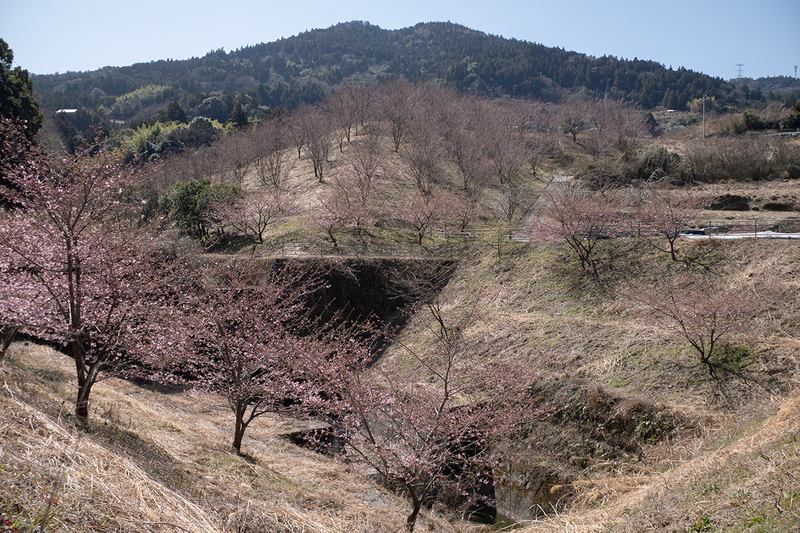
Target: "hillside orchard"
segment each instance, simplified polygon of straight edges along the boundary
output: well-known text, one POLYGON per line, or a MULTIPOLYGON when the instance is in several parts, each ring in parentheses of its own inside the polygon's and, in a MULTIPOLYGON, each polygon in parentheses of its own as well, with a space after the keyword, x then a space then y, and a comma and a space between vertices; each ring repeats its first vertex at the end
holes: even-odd
MULTIPOLYGON (((505 296, 478 285, 456 304, 437 298, 453 271, 398 268, 389 275, 395 295, 422 331, 412 342, 397 329, 398 317, 338 314, 327 298, 324 260, 302 268, 280 256, 287 242, 326 242, 341 250, 346 245, 402 244, 420 254, 436 254, 440 245, 472 239, 489 229, 498 238, 495 272, 501 277, 515 259, 501 255, 506 242, 554 253, 557 273, 586 294, 622 294, 688 347, 711 381, 733 372, 740 335, 766 305, 766 298, 725 283, 711 251, 681 248, 676 237, 712 200, 684 185, 716 179, 720 151, 709 144, 686 159, 666 148, 643 146, 654 133, 644 112, 616 101, 576 101, 552 105, 530 100, 487 100, 435 85, 396 80, 377 85, 347 83, 318 105, 302 105, 290 114, 277 112, 256 124, 223 127, 204 121, 217 141, 186 149, 154 150, 152 141, 135 149, 98 135, 65 157, 44 151, 26 139, 23 123, 2 119, 0 254, 0 320, 4 349, 17 332, 54 347, 75 361, 75 416, 85 424, 91 415, 91 387, 106 374, 189 387, 225 398, 233 415, 232 447, 240 455, 249 424, 270 412, 327 423, 327 452, 375 470, 385 486, 402 491, 412 503, 405 530, 412 531, 422 508, 438 497, 462 506, 477 500, 475 483, 493 484, 492 473, 504 467, 503 446, 525 427, 547 417, 552 409, 533 394, 539 377, 525 361, 500 360, 480 351, 471 333, 483 324, 486 301, 504 302, 505 296), (653 285, 620 283, 646 249, 670 265, 651 275, 653 285), (578 179, 550 181, 557 175, 575 171, 578 179)), ((800 149, 778 139, 753 141, 761 153, 739 151, 737 161, 761 173, 749 178, 798 177, 800 149)), ((725 165, 741 140, 718 137, 725 165)))

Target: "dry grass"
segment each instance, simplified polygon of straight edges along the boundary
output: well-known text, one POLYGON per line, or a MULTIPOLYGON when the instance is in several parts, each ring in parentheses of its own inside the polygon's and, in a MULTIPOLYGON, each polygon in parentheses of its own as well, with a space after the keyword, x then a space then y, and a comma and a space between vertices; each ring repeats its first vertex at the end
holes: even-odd
MULTIPOLYGON (((0 367, 3 383, 0 398, 0 510, 13 519, 21 531, 29 531, 46 517, 45 531, 206 532, 300 532, 309 533, 401 531, 407 508, 405 501, 384 491, 359 471, 288 443, 281 435, 298 427, 295 421, 269 417, 253 424, 244 440, 245 457, 237 456, 229 446, 233 419, 222 399, 187 392, 159 393, 113 378, 98 383, 93 391, 93 418, 89 432, 78 431, 71 423, 71 381, 69 359, 44 347, 13 344, 10 359, 0 367)), ((429 512, 421 519, 419 530, 466 532, 470 525, 454 523, 429 512)))
MULTIPOLYGON (((794 242, 739 241, 722 243, 679 243, 679 253, 714 261, 715 272, 772 298, 767 311, 754 318, 755 335, 739 339, 754 355, 750 375, 715 382, 695 363, 689 350, 649 317, 646 308, 622 296, 624 285, 634 282, 624 255, 635 254, 644 265, 636 276, 656 278, 673 264, 653 250, 617 250, 616 262, 604 274, 605 287, 580 275, 564 246, 509 244, 501 259, 488 245, 467 258, 443 293, 445 310, 478 304, 481 320, 467 331, 476 355, 524 363, 537 371, 547 390, 601 390, 616 400, 615 416, 638 401, 683 421, 665 440, 651 444, 637 443, 636 454, 589 455, 579 466, 555 453, 548 464, 570 475, 568 505, 542 518, 523 522, 525 532, 690 531, 707 523, 727 531, 788 531, 800 529, 800 398, 796 397, 800 339, 800 254, 794 242)), ((244 458, 230 449, 232 416, 222 399, 190 392, 154 391, 111 378, 94 387, 91 431, 78 432, 71 422, 74 381, 70 360, 39 346, 17 344, 0 369, 0 510, 29 532, 46 516, 45 531, 220 532, 400 532, 409 504, 378 487, 366 474, 290 444, 281 435, 298 428, 298 421, 267 416, 249 428, 243 444, 244 458)), ((323 185, 316 182, 308 160, 298 161, 288 182, 303 209, 295 234, 301 239, 313 234, 308 225, 335 173, 343 170, 344 157, 335 151, 323 185)), ((800 194, 800 181, 707 185, 700 192, 705 195, 744 194, 761 200, 800 194)), ((465 532, 486 530, 427 511, 417 525, 417 531, 465 532)), ((784 217, 788 213, 711 211, 699 214, 703 219, 784 217)), ((696 140, 696 123, 665 144, 680 151, 696 140)), ((406 331, 408 346, 425 344, 424 327, 417 317, 406 331)), ((555 443, 565 444, 578 433, 555 426, 555 443)), ((385 165, 387 177, 398 172, 398 159, 390 153, 385 165)))
MULTIPOLYGON (((683 423, 663 442, 644 446, 634 459, 588 456, 585 469, 554 464, 572 477, 568 506, 534 521, 522 521, 525 532, 566 531, 582 532, 609 531, 689 531, 708 523, 729 531, 788 531, 800 527, 800 442, 800 397, 796 396, 800 342, 797 268, 800 258, 796 243, 752 241, 718 244, 679 243, 681 254, 693 254, 708 260, 713 271, 767 299, 767 310, 754 318, 752 333, 729 338, 748 347, 756 357, 743 373, 715 381, 695 361, 690 350, 654 320, 646 308, 624 297, 625 286, 636 282, 636 277, 657 278, 665 267, 677 266, 666 257, 650 249, 629 249, 640 261, 636 274, 618 265, 605 275, 606 286, 580 281, 579 266, 569 267, 569 255, 562 247, 542 244, 514 252, 501 261, 487 251, 460 270, 442 294, 446 302, 457 301, 469 294, 481 310, 481 322, 468 331, 475 351, 487 357, 526 363, 536 370, 544 383, 584 383, 586 387, 599 387, 629 402, 655 402, 660 412, 674 413, 683 423)), ((575 435, 565 433, 560 442, 564 444, 575 435)), ((552 431, 567 431, 566 426, 552 431)))

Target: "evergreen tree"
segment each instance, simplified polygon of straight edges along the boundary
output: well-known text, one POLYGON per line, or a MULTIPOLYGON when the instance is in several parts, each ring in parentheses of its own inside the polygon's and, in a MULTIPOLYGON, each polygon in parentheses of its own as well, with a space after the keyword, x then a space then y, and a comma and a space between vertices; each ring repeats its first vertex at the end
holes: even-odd
POLYGON ((228 123, 232 124, 236 129, 242 129, 246 127, 249 123, 248 119, 248 115, 244 108, 240 99, 235 105, 228 118, 228 123))
POLYGON ((0 38, 0 116, 12 119, 20 119, 27 122, 25 133, 26 137, 31 141, 41 127, 43 118, 38 102, 33 96, 33 82, 30 78, 27 70, 17 67, 12 69, 13 59, 13 52, 5 41, 0 38))

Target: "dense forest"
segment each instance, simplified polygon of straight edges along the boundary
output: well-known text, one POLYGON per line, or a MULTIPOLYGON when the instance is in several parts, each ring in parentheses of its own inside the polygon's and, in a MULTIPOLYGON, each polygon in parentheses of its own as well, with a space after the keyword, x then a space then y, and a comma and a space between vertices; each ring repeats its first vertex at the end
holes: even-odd
POLYGON ((760 102, 797 100, 798 84, 792 77, 771 82, 733 83, 682 68, 673 70, 653 61, 605 56, 599 58, 534 43, 490 35, 451 23, 424 23, 398 30, 385 30, 365 22, 357 21, 305 32, 296 36, 226 52, 222 49, 185 60, 165 60, 122 67, 108 67, 92 72, 71 72, 33 77, 42 107, 53 111, 66 108, 83 110, 89 115, 118 122, 148 118, 168 101, 178 101, 189 115, 224 121, 239 100, 251 118, 257 118, 276 106, 289 111, 301 103, 317 103, 338 84, 347 79, 379 80, 401 77, 411 80, 437 80, 459 90, 490 97, 506 96, 534 98, 553 103, 577 93, 591 99, 610 98, 646 108, 685 109, 697 99, 708 95, 720 110, 733 109, 741 111, 760 102))

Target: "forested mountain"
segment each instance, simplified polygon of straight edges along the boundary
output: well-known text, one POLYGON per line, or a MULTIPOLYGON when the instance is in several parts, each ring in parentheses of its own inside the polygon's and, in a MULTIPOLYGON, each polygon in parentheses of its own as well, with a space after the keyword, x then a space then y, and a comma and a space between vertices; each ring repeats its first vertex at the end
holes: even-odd
POLYGON ((356 21, 311 31, 277 41, 250 46, 230 52, 220 50, 186 60, 166 60, 123 67, 106 67, 97 71, 35 76, 35 85, 45 109, 81 108, 120 120, 128 120, 149 106, 163 107, 164 102, 179 100, 189 115, 225 119, 239 98, 252 117, 269 108, 291 109, 302 102, 316 102, 345 78, 405 77, 412 80, 437 78, 459 89, 487 96, 526 96, 554 102, 575 91, 594 98, 613 98, 651 109, 657 106, 680 110, 704 94, 714 98, 719 106, 740 105, 742 96, 731 83, 683 68, 673 70, 653 61, 605 56, 598 58, 558 48, 485 34, 453 23, 424 23, 398 30, 385 30, 365 22, 356 21), (144 88, 151 92, 149 102, 127 96, 144 88))

